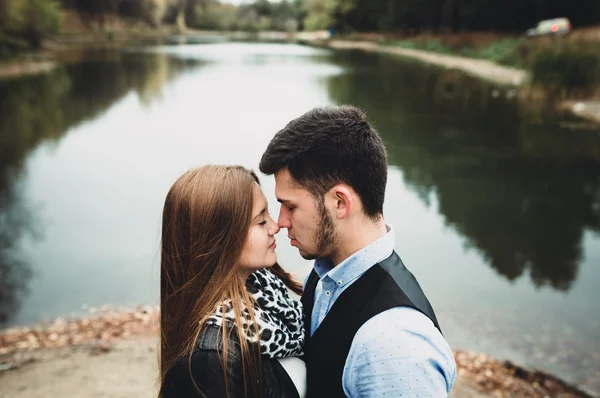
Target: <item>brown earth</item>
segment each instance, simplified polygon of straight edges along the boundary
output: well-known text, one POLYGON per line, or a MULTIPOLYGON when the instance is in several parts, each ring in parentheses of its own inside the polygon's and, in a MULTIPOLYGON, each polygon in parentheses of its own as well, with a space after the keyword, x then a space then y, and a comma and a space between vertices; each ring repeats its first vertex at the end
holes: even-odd
MULTIPOLYGON (((0 331, 0 397, 75 396, 83 398, 116 397, 145 397, 156 396, 158 331, 158 309, 154 307, 141 307, 135 310, 127 309, 113 309, 106 307, 99 314, 88 318, 66 319, 57 319, 50 323, 15 329, 0 331)), ((484 397, 590 397, 557 379, 539 372, 528 370, 507 362, 497 361, 483 354, 456 350, 454 354, 457 362, 458 376, 451 397, 477 398, 484 397)))

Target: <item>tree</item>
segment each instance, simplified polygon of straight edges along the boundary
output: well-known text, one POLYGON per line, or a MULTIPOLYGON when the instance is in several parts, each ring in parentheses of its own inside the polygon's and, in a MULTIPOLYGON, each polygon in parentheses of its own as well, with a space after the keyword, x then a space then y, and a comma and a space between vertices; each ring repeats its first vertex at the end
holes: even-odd
POLYGON ((347 18, 356 7, 358 0, 306 0, 304 3, 304 9, 307 15, 305 22, 306 28, 309 30, 326 29, 332 27, 336 27, 343 30, 353 30, 354 28, 349 25, 347 18))
POLYGON ((134 18, 145 22, 155 27, 160 26, 168 6, 168 0, 122 0, 119 4, 118 11, 118 15, 134 18))
POLYGON ((14 15, 13 26, 14 32, 26 40, 34 48, 39 48, 43 39, 51 35, 58 33, 62 22, 62 17, 59 3, 52 0, 14 0, 15 11, 14 15))
POLYGON ((576 2, 569 2, 561 0, 509 0, 503 1, 477 0, 302 0, 303 20, 307 30, 322 29, 332 26, 346 30, 373 31, 393 31, 414 33, 444 30, 454 32, 480 30, 491 30, 513 32, 522 32, 540 20, 558 17, 568 17, 575 26, 591 25, 600 23, 600 2, 596 0, 580 0, 576 2))
POLYGON ((237 21, 237 8, 232 4, 223 4, 216 2, 203 7, 198 7, 195 14, 195 20, 189 25, 199 29, 228 31, 235 29, 237 21))

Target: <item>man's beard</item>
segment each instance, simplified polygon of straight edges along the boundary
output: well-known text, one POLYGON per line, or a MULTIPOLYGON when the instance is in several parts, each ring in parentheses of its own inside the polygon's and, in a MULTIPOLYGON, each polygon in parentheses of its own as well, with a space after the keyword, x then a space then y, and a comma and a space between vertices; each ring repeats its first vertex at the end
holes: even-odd
POLYGON ((317 247, 317 253, 301 253, 302 257, 307 260, 313 260, 317 258, 321 258, 328 257, 335 248, 336 238, 336 234, 333 222, 323 202, 318 203, 319 215, 319 222, 317 226, 317 230, 315 236, 315 240, 317 247))

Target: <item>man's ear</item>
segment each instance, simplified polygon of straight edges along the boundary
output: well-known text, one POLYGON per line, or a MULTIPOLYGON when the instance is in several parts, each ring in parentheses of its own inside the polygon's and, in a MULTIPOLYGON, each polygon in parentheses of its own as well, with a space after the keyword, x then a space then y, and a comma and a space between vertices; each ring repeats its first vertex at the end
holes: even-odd
POLYGON ((350 190, 347 186, 343 185, 336 185, 329 191, 327 196, 331 197, 331 201, 334 213, 338 219, 342 219, 347 218, 350 213, 352 209, 353 203, 353 198, 350 190))

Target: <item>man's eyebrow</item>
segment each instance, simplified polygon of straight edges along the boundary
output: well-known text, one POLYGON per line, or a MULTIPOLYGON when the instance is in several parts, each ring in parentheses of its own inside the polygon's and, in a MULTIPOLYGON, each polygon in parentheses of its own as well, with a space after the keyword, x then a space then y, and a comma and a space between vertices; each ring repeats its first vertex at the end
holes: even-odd
POLYGON ((277 198, 277 201, 280 203, 284 204, 288 204, 290 201, 289 199, 285 199, 277 198))
POLYGON ((259 218, 261 216, 263 216, 266 211, 266 208, 263 208, 258 215, 255 216, 254 219, 259 218))

